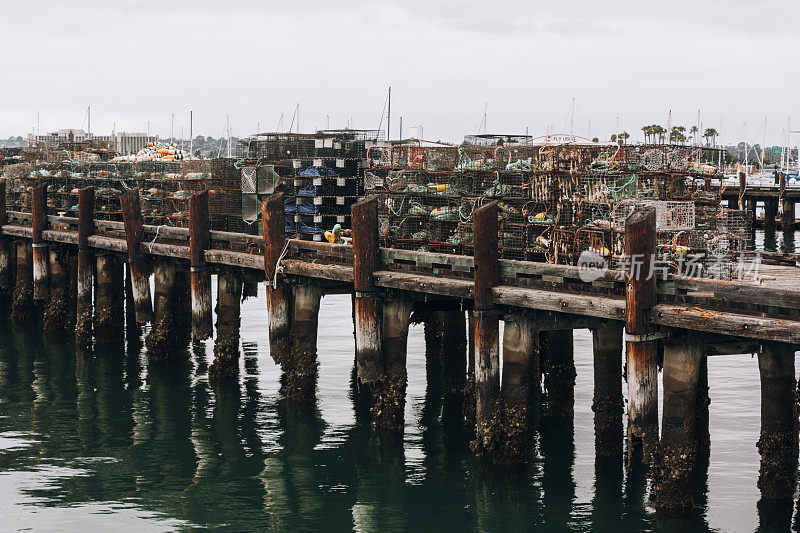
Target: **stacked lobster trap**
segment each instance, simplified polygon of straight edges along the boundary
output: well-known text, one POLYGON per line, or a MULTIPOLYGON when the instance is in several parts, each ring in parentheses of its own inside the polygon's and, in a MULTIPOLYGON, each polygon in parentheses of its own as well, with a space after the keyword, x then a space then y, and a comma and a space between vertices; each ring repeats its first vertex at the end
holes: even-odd
POLYGON ((152 161, 128 162, 114 162, 77 158, 55 161, 42 157, 31 157, 29 161, 2 167, 2 175, 7 181, 7 210, 29 212, 33 187, 47 185, 48 213, 77 217, 78 191, 91 185, 95 190, 95 218, 102 220, 122 220, 119 195, 134 188, 139 188, 144 223, 153 225, 188 226, 188 199, 196 193, 208 190, 212 216, 212 229, 231 230, 231 214, 238 214, 240 201, 237 197, 237 209, 232 212, 227 191, 239 190, 232 159, 174 162, 152 161))
POLYGON ((693 252, 704 254, 704 258, 731 262, 746 243, 747 225, 742 213, 720 209, 718 198, 697 202, 699 177, 720 176, 718 169, 710 163, 715 155, 694 147, 594 145, 559 145, 537 146, 512 144, 488 146, 376 146, 369 149, 365 185, 368 194, 379 193, 382 199, 380 232, 385 246, 471 255, 473 243, 472 212, 489 201, 498 201, 499 216, 498 245, 501 257, 575 265, 584 251, 601 256, 612 266, 624 252, 624 229, 626 217, 639 207, 650 205, 656 209, 658 238, 661 249, 679 253, 693 252))
POLYGON ((283 192, 285 197, 286 233, 294 238, 320 241, 326 233, 337 227, 345 231, 351 227, 350 207, 363 195, 364 184, 368 180, 364 173, 369 156, 376 157, 376 165, 387 155, 380 150, 370 150, 371 146, 381 142, 382 132, 371 130, 321 130, 313 134, 277 133, 257 134, 244 142, 244 157, 240 162, 242 174, 242 211, 244 220, 257 220, 258 201, 263 195, 278 191, 283 192), (265 185, 260 188, 244 185, 254 180, 265 185))

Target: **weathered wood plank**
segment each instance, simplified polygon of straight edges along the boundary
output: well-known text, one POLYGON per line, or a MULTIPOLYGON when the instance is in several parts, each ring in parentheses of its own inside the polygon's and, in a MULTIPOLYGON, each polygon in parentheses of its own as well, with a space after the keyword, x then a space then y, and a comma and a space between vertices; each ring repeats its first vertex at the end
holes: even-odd
POLYGON ((719 311, 690 306, 659 304, 650 311, 650 319, 653 324, 740 337, 796 344, 800 344, 800 321, 750 315, 725 311, 719 311))
POLYGON ((525 288, 505 286, 499 286, 492 289, 492 297, 494 302, 499 305, 512 306, 551 311, 619 320, 624 320, 626 304, 624 299, 589 295, 573 294, 525 288))

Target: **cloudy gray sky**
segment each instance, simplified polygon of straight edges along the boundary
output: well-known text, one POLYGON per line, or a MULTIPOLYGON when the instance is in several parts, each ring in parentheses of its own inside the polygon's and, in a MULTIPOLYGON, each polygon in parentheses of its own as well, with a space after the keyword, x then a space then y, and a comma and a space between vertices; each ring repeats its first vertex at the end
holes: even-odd
POLYGON ((176 135, 193 109, 195 134, 220 136, 229 113, 234 136, 275 129, 283 112, 287 124, 296 103, 300 102, 302 131, 324 126, 343 127, 350 118, 354 127, 377 128, 388 88, 392 84, 392 136, 397 137, 400 115, 406 127, 423 124, 426 139, 456 140, 475 130, 487 105, 489 131, 542 133, 568 131, 570 100, 576 98, 574 133, 606 137, 617 127, 636 133, 644 123, 664 123, 671 108, 675 123, 692 125, 700 108, 704 127, 722 128, 726 140, 743 139, 761 142, 766 115, 768 142, 780 142, 789 115, 800 130, 800 0, 673 0, 664 3, 647 0, 509 0, 299 1, 283 0, 124 2, 112 0, 1 0, 0 5, 0 58, 0 138, 32 131, 39 111, 42 131, 82 126, 87 105, 92 105, 92 130, 101 134, 116 130, 150 131, 169 136, 171 113, 175 113, 176 135))

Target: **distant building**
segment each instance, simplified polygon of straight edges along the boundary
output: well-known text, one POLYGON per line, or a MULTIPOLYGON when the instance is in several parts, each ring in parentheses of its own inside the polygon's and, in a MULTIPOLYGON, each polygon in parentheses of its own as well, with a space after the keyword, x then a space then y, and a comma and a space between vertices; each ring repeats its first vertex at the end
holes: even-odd
POLYGON ((58 129, 60 130, 42 135, 28 134, 28 146, 43 144, 55 146, 59 145, 97 141, 108 143, 110 148, 116 152, 124 155, 133 154, 144 148, 150 143, 158 143, 159 136, 150 136, 145 133, 137 132, 116 132, 109 136, 92 134, 80 129, 58 129))
POLYGON ((514 134, 472 134, 464 136, 464 144, 478 146, 490 146, 498 144, 529 144, 532 138, 531 136, 514 134))
POLYGON ((101 136, 85 132, 84 130, 78 129, 59 129, 58 131, 49 133, 42 135, 36 135, 32 133, 28 135, 28 145, 33 146, 39 143, 51 144, 74 143, 84 142, 92 140, 103 141, 111 141, 111 136, 101 136))
POLYGON ((149 136, 145 133, 137 132, 115 132, 112 137, 113 146, 116 152, 123 155, 135 154, 140 150, 144 148, 149 144, 156 144, 159 140, 159 136, 149 136))

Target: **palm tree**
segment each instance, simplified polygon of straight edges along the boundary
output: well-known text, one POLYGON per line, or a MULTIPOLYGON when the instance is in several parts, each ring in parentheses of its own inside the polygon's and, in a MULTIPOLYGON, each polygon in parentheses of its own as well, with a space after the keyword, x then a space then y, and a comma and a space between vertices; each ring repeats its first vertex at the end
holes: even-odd
POLYGON ((691 139, 693 143, 697 141, 696 136, 697 132, 698 134, 699 128, 695 125, 690 128, 690 139, 691 139))
POLYGON ((625 131, 624 131, 618 135, 618 139, 620 140, 620 144, 625 144, 627 139, 631 136, 625 131))
POLYGON ((687 129, 683 126, 673 126, 671 130, 669 138, 670 142, 681 143, 685 142, 687 138, 684 133, 687 129))
POLYGON ((649 140, 649 137, 653 134, 652 130, 653 126, 643 126, 641 129, 644 135, 645 143, 647 144, 649 140))
POLYGON ((713 147, 715 147, 715 139, 717 135, 718 137, 718 131, 713 128, 707 128, 704 132, 704 133, 703 137, 707 139, 707 146, 708 144, 710 139, 713 144, 713 147))
POLYGON ((655 138, 657 138, 660 143, 664 143, 666 133, 666 129, 659 125, 652 125, 652 133, 655 138))

